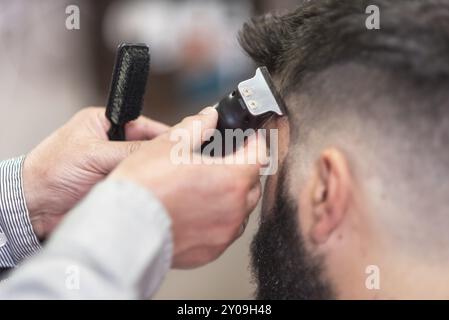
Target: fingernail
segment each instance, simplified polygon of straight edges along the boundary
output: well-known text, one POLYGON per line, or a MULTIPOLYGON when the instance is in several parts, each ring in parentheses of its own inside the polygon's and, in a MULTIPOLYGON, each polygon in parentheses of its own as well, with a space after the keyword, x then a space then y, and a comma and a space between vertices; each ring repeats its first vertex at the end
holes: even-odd
POLYGON ((201 110, 199 114, 202 115, 209 115, 213 113, 214 111, 215 113, 215 109, 212 107, 208 107, 204 108, 202 111, 201 110))
POLYGON ((270 157, 264 157, 261 162, 261 164, 263 167, 267 167, 269 166, 271 161, 270 157))

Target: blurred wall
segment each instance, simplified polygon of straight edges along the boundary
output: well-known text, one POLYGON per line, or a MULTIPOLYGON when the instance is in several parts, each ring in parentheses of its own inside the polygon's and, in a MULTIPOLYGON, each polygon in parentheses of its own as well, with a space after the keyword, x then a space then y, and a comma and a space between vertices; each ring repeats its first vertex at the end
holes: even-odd
MULTIPOLYGON (((45 137, 66 121, 80 107, 100 101, 96 97, 90 70, 92 67, 87 34, 89 29, 89 18, 84 19, 84 28, 76 32, 65 29, 65 7, 74 1, 65 1, 46 0, 36 1, 16 0, 12 1, 0 0, 0 122, 0 158, 13 157, 27 152, 45 137)), ((86 10, 88 12, 88 3, 84 3, 86 10)))

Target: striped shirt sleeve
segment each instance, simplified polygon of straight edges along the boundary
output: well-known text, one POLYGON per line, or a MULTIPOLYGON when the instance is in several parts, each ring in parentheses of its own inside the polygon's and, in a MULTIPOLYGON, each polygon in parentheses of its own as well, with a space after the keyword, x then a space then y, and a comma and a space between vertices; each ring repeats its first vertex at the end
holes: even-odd
POLYGON ((40 244, 33 230, 26 205, 25 198, 23 191, 22 172, 24 156, 0 162, 0 268, 7 268, 14 267, 25 258, 31 256, 41 248, 40 244))

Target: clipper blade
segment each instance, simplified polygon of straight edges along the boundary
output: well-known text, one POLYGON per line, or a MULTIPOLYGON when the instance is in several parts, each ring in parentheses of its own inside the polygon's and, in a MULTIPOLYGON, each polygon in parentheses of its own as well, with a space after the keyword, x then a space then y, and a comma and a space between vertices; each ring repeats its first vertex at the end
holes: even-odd
POLYGON ((266 67, 262 66, 256 70, 255 76, 238 84, 238 89, 244 102, 248 108, 249 112, 254 116, 258 116, 269 112, 277 114, 278 116, 282 116, 286 114, 286 108, 284 104, 284 101, 279 94, 266 67))

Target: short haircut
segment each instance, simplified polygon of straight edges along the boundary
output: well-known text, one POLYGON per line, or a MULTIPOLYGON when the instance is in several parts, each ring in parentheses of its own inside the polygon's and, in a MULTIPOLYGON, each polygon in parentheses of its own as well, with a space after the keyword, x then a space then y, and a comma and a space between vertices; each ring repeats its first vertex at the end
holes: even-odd
POLYGON ((291 149, 297 148, 296 160, 306 172, 321 149, 331 145, 340 147, 347 155, 355 174, 368 189, 375 213, 385 212, 379 215, 395 234, 396 238, 404 239, 415 248, 422 244, 449 243, 449 183, 447 179, 449 172, 449 0, 303 0, 297 10, 284 14, 272 14, 257 18, 244 25, 239 38, 242 47, 258 65, 266 65, 274 76, 290 112, 291 149), (380 10, 380 30, 368 30, 365 23, 368 16, 365 9, 370 5, 377 5, 380 10), (417 231, 410 237, 409 230, 417 231))

